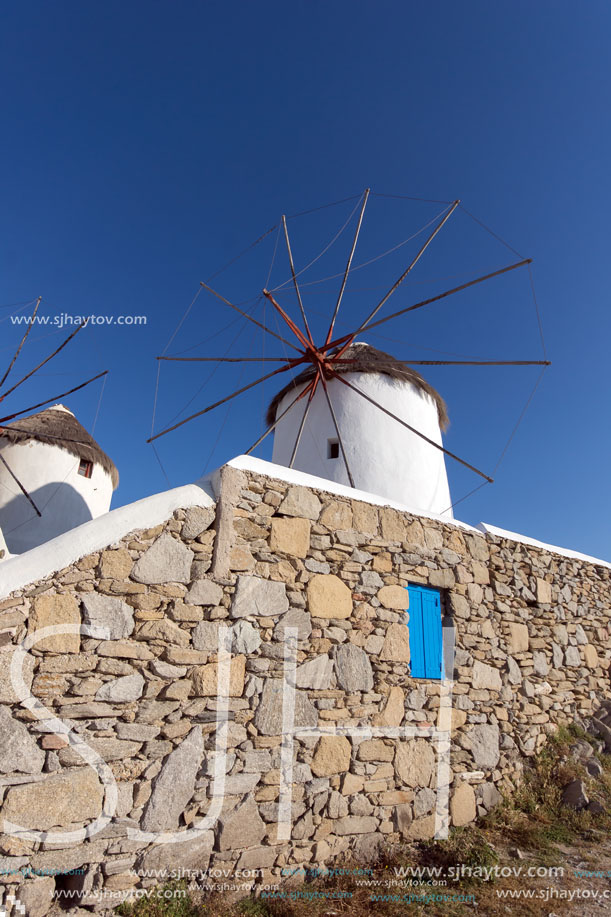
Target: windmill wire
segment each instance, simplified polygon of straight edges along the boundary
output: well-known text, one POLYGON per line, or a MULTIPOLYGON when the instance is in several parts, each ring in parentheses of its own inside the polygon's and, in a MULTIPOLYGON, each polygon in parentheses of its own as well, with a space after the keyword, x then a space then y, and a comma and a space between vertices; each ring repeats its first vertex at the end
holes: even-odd
POLYGON ((440 515, 444 515, 448 512, 451 511, 458 505, 466 500, 478 491, 484 487, 489 485, 492 482, 484 481, 458 500, 454 501, 448 508, 443 511, 440 515))
MULTIPOLYGON (((1 323, 8 321, 15 316, 20 313, 26 310, 31 305, 37 301, 33 300, 26 303, 20 308, 16 310, 0 320, 0 324, 1 323)), ((23 323, 16 323, 20 326, 23 323)))
MULTIPOLYGON (((379 260, 391 254, 407 244, 418 236, 439 219, 444 216, 448 208, 445 208, 434 217, 425 223, 421 228, 401 242, 380 254, 358 265, 351 267, 350 274, 358 270, 368 266, 379 260)), ((343 276, 343 271, 314 281, 302 283, 302 286, 310 286, 319 284, 327 281, 336 279, 343 276)), ((271 292, 275 292, 281 288, 276 288, 271 292)), ((286 286, 287 282, 280 286, 286 286)))
MULTIPOLYGON (((242 257, 255 247, 277 228, 278 224, 276 224, 267 230, 253 242, 230 260, 222 267, 207 278, 206 283, 210 283, 213 279, 221 274, 242 257)), ((171 336, 162 353, 164 355, 189 314, 194 304, 202 290, 201 286, 190 304, 185 311, 174 332, 171 336)))
MULTIPOLYGON (((33 344, 47 339, 52 336, 56 336, 64 331, 63 327, 56 330, 48 333, 48 334, 33 338, 29 339, 30 349, 33 344)), ((10 345, 0 349, 0 353, 10 350, 14 350, 14 345, 10 345)))
POLYGON ((8 303, 0 305, 0 309, 10 308, 14 308, 18 306, 26 306, 31 305, 36 302, 36 298, 29 301, 17 301, 12 303, 8 303))
POLYGON ((534 284, 534 280, 532 270, 532 266, 530 263, 528 267, 531 289, 534 303, 539 331, 542 346, 542 350, 544 358, 547 359, 546 346, 544 337, 542 321, 538 303, 534 284))
POLYGON ((161 355, 165 355, 169 347, 181 328, 202 291, 202 287, 200 285, 197 291, 191 302, 188 306, 167 343, 161 355))
MULTIPOLYGON (((203 344, 207 345, 211 341, 228 330, 242 320, 242 316, 233 319, 221 329, 192 345, 171 355, 177 357, 189 352, 195 349, 203 344)), ((253 303, 257 304, 261 298, 260 292, 259 294, 246 301, 239 304, 242 305, 253 303)), ((250 315, 254 311, 254 307, 249 313, 250 315)))
POLYGON ((280 223, 278 223, 278 227, 275 242, 274 248, 270 265, 264 288, 267 289, 269 288, 269 284, 275 261, 280 235, 280 223))
MULTIPOLYGON (((295 277, 298 277, 316 263, 332 246, 342 234, 348 226, 354 215, 357 212, 362 195, 359 195, 359 199, 350 214, 348 218, 337 233, 323 249, 312 261, 299 271, 295 272, 295 277)), ((293 282, 293 276, 271 291, 274 292, 284 287, 293 282)), ((343 277, 343 272, 339 275, 343 277)))
POLYGON ((164 466, 154 443, 150 443, 161 470, 170 488, 173 487, 167 474, 164 466))
MULTIPOLYGON (((547 366, 542 369, 534 386, 508 439, 492 472, 495 477, 497 471, 505 456, 522 422, 548 367, 547 366)), ((470 497, 491 482, 485 481, 474 489, 458 500, 452 503, 450 507, 443 511, 442 515, 451 510, 456 506, 470 497)))
POLYGON ((524 259, 525 256, 521 254, 506 241, 478 218, 465 208, 462 203, 458 205, 462 211, 493 237, 521 259, 524 259))
POLYGON ((362 197, 362 192, 358 194, 313 208, 296 213, 291 215, 287 215, 286 219, 293 219, 335 206, 354 200, 358 198, 362 197))
MULTIPOLYGON (((204 389, 219 369, 220 364, 219 362, 212 370, 192 396, 183 406, 167 423, 171 424, 175 420, 182 414, 204 389)), ((227 347, 223 356, 227 355, 245 329, 247 323, 243 323, 234 337, 227 347)))
POLYGON ((530 394, 527 399, 522 411, 496 464, 492 473, 495 474, 497 470, 504 458, 512 441, 514 438, 525 416, 528 409, 548 367, 546 365, 540 373, 530 394))
MULTIPOLYGON (((231 259, 222 267, 207 278, 206 283, 209 283, 255 247, 276 229, 280 228, 277 222, 256 239, 252 243, 231 259)), ((286 219, 291 219, 344 203, 361 197, 363 195, 356 195, 347 198, 294 214, 286 219)), ((200 287, 196 295, 186 310, 161 354, 164 355, 188 316, 202 288, 200 287)), ((317 257, 322 257, 323 252, 317 257)), ((331 244, 336 240, 332 240, 331 244)))
POLYGON ((206 283, 210 283, 213 279, 222 273, 261 242, 277 228, 278 224, 275 224, 267 230, 253 242, 228 262, 221 268, 207 278, 206 283))
POLYGON ((157 373, 155 389, 154 396, 154 401, 152 414, 151 427, 151 438, 154 433, 154 427, 155 423, 159 389, 160 379, 161 361, 157 361, 157 373))
POLYGON ((96 426, 104 392, 107 379, 107 374, 103 378, 103 382, 101 388, 96 411, 93 423, 91 432, 91 436, 93 436, 96 426))
POLYGON ((388 194, 372 191, 371 192, 372 195, 382 198, 401 199, 420 202, 433 203, 441 203, 449 205, 454 202, 438 199, 422 199, 424 198, 410 196, 393 194, 388 194))

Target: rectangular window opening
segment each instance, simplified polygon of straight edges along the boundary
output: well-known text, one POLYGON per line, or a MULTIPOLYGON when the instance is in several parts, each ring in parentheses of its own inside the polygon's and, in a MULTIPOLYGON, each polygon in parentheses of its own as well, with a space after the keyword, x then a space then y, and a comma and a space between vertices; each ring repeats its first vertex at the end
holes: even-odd
POLYGON ((93 462, 89 461, 85 459, 81 459, 79 465, 78 474, 88 478, 92 478, 93 462))
POLYGON ((336 439, 329 439, 327 442, 327 459, 337 459, 339 456, 339 441, 336 439))

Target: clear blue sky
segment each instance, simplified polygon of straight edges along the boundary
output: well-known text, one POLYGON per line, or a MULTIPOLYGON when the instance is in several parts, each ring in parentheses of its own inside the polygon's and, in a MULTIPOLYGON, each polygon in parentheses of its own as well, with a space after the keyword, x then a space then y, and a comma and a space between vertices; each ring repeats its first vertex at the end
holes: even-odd
MULTIPOLYGON (((607 2, 369 2, 111 2, 92 4, 61 2, 5 5, 1 40, 3 175, 0 320, 14 312, 10 305, 42 296, 44 313, 146 314, 146 328, 91 327, 4 406, 15 410, 64 390, 102 369, 110 369, 94 435, 120 468, 121 482, 113 506, 168 487, 149 445, 156 362, 199 284, 285 214, 359 194, 367 185, 380 192, 461 202, 535 263, 532 268, 552 363, 492 484, 455 509, 459 519, 487 522, 602 557, 611 557, 609 515, 610 395, 609 221, 611 148, 609 54, 611 8, 607 2)), ((541 347, 526 273, 517 273, 418 313, 365 339, 404 358, 427 359, 451 352, 486 359, 541 358, 541 347)), ((424 373, 448 400, 452 422, 447 447, 486 471, 492 470, 537 377, 537 369, 435 369, 424 373)), ((276 388, 270 382, 255 394, 159 440, 159 453, 172 485, 184 483, 246 449, 262 429, 262 410, 276 388)), ((386 311, 413 301, 516 259, 464 215, 457 213, 386 311)), ((202 407, 257 376, 257 365, 218 371, 199 392, 212 366, 165 364, 161 376, 155 429, 202 407)), ((440 206, 372 197, 359 257, 364 260, 402 240, 440 210, 440 206)), ((215 300, 201 295, 168 352, 202 355, 224 354, 241 326, 215 300)), ((355 325, 414 252, 412 244, 356 275, 342 308, 342 331, 355 325)), ((355 205, 349 202, 290 222, 298 268, 304 266, 336 232, 355 205)), ((219 291, 243 301, 254 298, 265 282, 273 249, 273 235, 214 281, 219 291)), ((320 331, 334 300, 335 281, 303 288, 307 305, 320 331)), ((314 281, 342 269, 351 230, 302 279, 314 281)), ((65 401, 91 430, 101 393, 97 385, 65 401)), ((19 364, 25 370, 62 337, 39 328, 19 364)), ((262 336, 245 329, 229 353, 261 355, 262 336)), ((458 499, 479 481, 449 463, 453 496, 458 499)), ((20 331, 6 320, 0 323, 0 356, 7 361, 20 331)), ((271 284, 284 282, 288 268, 279 249, 271 284)), ((271 443, 257 454, 269 458, 271 443)))

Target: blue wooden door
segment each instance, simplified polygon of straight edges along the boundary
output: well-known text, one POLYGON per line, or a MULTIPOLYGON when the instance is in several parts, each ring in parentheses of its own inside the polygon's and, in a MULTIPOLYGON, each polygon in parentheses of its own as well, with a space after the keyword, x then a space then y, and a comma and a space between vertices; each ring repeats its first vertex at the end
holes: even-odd
POLYGON ((440 593, 436 590, 411 584, 408 588, 409 596, 409 635, 412 677, 420 678, 439 679, 443 678, 443 650, 440 593))

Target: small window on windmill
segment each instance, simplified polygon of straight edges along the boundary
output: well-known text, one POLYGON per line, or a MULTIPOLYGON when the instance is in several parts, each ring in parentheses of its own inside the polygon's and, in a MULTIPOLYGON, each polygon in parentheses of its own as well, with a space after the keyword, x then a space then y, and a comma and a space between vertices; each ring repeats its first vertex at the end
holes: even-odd
POLYGON ((339 441, 336 439, 329 439, 327 442, 327 459, 335 459, 339 458, 339 441))
POLYGON ((81 459, 79 465, 78 474, 83 476, 87 478, 91 478, 93 469, 93 462, 85 459, 81 459))

